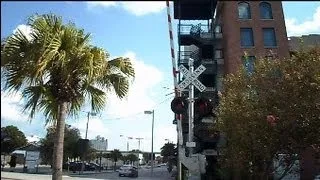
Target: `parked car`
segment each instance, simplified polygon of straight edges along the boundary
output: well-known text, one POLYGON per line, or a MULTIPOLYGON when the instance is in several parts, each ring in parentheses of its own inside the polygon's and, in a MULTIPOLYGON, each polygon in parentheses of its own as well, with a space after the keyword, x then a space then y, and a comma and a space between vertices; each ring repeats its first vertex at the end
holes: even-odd
POLYGON ((134 166, 126 165, 122 166, 121 166, 119 170, 119 174, 120 178, 121 176, 134 177, 138 177, 138 168, 134 166))
POLYGON ((103 167, 96 163, 89 163, 90 169, 95 170, 103 170, 103 167))
MULTIPOLYGON (((81 171, 82 166, 83 162, 75 161, 77 162, 72 162, 66 163, 63 165, 63 169, 68 169, 69 166, 69 170, 74 172, 79 171, 81 171)), ((84 171, 92 171, 96 170, 96 166, 93 165, 89 163, 85 163, 84 166, 84 171)))
POLYGON ((314 179, 315 180, 320 180, 320 174, 318 175, 316 175, 314 179))

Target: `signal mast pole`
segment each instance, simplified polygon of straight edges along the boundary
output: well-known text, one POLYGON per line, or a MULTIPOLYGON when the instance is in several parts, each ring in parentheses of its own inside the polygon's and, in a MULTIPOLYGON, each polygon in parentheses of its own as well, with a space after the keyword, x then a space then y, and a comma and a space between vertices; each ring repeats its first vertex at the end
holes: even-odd
MULTIPOLYGON (((194 120, 194 87, 193 83, 190 83, 189 88, 189 114, 188 118, 189 122, 189 128, 188 141, 189 143, 193 142, 193 132, 194 124, 193 126, 194 120)), ((191 58, 189 58, 189 70, 191 75, 193 74, 194 70, 194 60, 191 58)), ((192 146, 193 148, 193 144, 190 144, 189 149, 189 156, 190 158, 193 153, 192 150, 193 152, 192 146)))

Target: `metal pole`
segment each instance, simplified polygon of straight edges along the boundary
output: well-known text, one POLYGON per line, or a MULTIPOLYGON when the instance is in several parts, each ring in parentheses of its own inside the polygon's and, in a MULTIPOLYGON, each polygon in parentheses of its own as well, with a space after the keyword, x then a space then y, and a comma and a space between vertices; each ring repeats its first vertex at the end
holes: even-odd
POLYGON ((138 141, 138 150, 140 151, 141 140, 144 138, 136 138, 138 141))
POLYGON ((102 162, 102 151, 100 151, 100 161, 99 166, 100 164, 99 171, 100 172, 101 172, 102 162))
MULTIPOLYGON (((193 142, 193 131, 194 113, 194 86, 192 82, 189 86, 189 129, 188 140, 189 142, 193 142)), ((190 58, 189 61, 189 66, 190 74, 193 74, 194 68, 194 60, 190 58)), ((192 150, 193 150, 191 146, 189 149, 189 156, 190 158, 193 153, 192 150)))
MULTIPOLYGON (((85 139, 87 139, 88 129, 89 120, 90 112, 87 112, 87 121, 86 128, 85 139)), ((84 157, 82 157, 82 163, 81 168, 81 172, 83 172, 85 167, 84 162, 84 157)), ((80 170, 79 173, 80 175, 80 170)), ((84 154, 83 156, 85 156, 84 154)))
POLYGON ((87 115, 87 119, 86 130, 85 139, 87 139, 88 127, 89 120, 90 112, 88 112, 87 115))
POLYGON ((127 151, 129 151, 129 141, 127 139, 127 151))
POLYGON ((153 168, 154 164, 153 153, 153 135, 154 131, 153 133, 154 129, 154 110, 152 110, 152 135, 151 150, 151 176, 153 176, 153 168))
POLYGON ((138 149, 140 152, 140 138, 138 141, 138 149))

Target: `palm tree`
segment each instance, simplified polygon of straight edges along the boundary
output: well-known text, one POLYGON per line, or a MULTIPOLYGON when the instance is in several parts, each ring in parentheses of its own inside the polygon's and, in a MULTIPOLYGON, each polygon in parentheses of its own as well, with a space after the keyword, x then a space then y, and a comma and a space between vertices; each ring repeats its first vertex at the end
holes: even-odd
POLYGON ((115 150, 111 151, 110 155, 112 160, 114 161, 114 170, 116 170, 116 163, 122 156, 121 152, 117 149, 113 149, 115 150))
POLYGON ((90 45, 90 34, 86 34, 83 29, 79 29, 72 23, 63 24, 62 18, 52 14, 46 14, 44 15, 36 15, 29 18, 27 23, 33 30, 29 38, 20 31, 4 39, 1 43, 1 71, 5 84, 4 89, 9 92, 21 91, 26 103, 23 111, 30 111, 30 120, 34 117, 36 112, 42 111, 46 118, 45 124, 52 123, 56 129, 56 135, 54 144, 53 163, 53 180, 62 180, 62 171, 63 147, 65 120, 68 115, 72 116, 76 116, 81 108, 88 99, 93 112, 98 112, 102 110, 106 102, 106 94, 113 90, 120 99, 126 96, 128 91, 130 78, 134 76, 134 69, 129 59, 120 57, 115 59, 109 60, 109 54, 101 48, 90 45))

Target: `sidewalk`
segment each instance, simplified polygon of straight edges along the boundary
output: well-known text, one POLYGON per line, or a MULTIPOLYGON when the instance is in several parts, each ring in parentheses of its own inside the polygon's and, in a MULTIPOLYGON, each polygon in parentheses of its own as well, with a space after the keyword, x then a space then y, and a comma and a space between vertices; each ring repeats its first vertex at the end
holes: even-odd
MULTIPOLYGON (((2 171, 1 174, 1 179, 5 179, 5 178, 17 180, 50 180, 52 179, 52 175, 36 174, 21 173, 13 172, 6 172, 2 171)), ((65 175, 63 175, 63 179, 66 180, 72 180, 79 179, 79 177, 72 177, 65 175)), ((97 180, 99 179, 89 178, 84 178, 83 176, 82 180, 97 180)))
MULTIPOLYGON (((11 168, 7 166, 1 169, 1 172, 12 172, 19 173, 30 174, 34 174, 51 175, 52 173, 52 169, 49 167, 51 166, 45 166, 43 165, 39 166, 38 171, 39 172, 35 172, 35 170, 28 172, 27 173, 23 172, 23 166, 19 165, 17 167, 13 168, 11 168)), ((79 171, 74 171, 76 172, 70 171, 68 171, 64 169, 63 171, 63 175, 82 175, 98 174, 105 173, 111 173, 115 171, 111 170, 102 170, 101 172, 97 171, 85 171, 80 174, 79 173, 79 171)))

